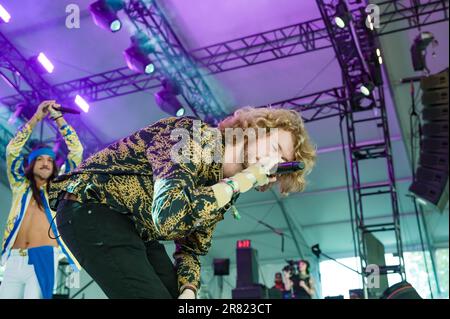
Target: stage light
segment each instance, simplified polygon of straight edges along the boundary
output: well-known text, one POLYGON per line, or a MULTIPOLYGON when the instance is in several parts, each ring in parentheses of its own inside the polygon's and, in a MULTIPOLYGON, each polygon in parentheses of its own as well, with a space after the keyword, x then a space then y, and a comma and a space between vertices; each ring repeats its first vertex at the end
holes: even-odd
POLYGON ((40 52, 39 55, 31 57, 29 60, 30 65, 39 73, 41 74, 52 73, 54 70, 54 66, 44 53, 40 52))
MULTIPOLYGON (((431 32, 421 32, 415 39, 410 49, 411 56, 413 65, 415 71, 422 71, 427 69, 426 60, 426 50, 429 45, 432 44, 437 47, 438 43, 434 36, 431 32)), ((433 51, 433 56, 435 55, 433 51)))
POLYGON ((343 29, 344 28, 348 25, 352 18, 352 16, 348 10, 346 5, 344 1, 340 1, 336 8, 336 15, 334 19, 335 22, 338 27, 343 29))
POLYGON ((378 62, 380 65, 384 62, 383 61, 381 54, 381 50, 382 49, 378 48, 376 50, 377 60, 378 58, 378 62))
POLYGON ((181 109, 180 107, 176 113, 176 116, 179 117, 183 116, 185 114, 185 110, 182 106, 181 109))
POLYGON ((88 103, 79 95, 76 95, 75 100, 75 102, 83 111, 87 113, 88 112, 90 107, 88 103))
POLYGON ((366 96, 369 96, 372 92, 375 87, 375 85, 371 82, 370 81, 363 83, 360 87, 360 92, 366 96))
POLYGON ((137 47, 133 45, 124 51, 124 55, 127 65, 130 69, 140 73, 150 74, 154 72, 155 67, 150 58, 137 47))
POLYGON ((159 92, 155 93, 154 97, 157 104, 163 111, 173 116, 179 117, 185 115, 185 108, 181 104, 176 96, 180 94, 181 90, 175 82, 166 79, 162 81, 163 87, 159 92))
POLYGON ((37 59, 40 63, 45 69, 48 73, 52 73, 54 69, 54 65, 51 62, 45 55, 45 54, 41 52, 38 56, 37 59))
POLYGON ((4 7, 0 4, 0 18, 4 23, 8 23, 10 21, 11 17, 10 15, 4 7))
POLYGON ((130 69, 140 73, 150 74, 155 71, 155 66, 149 57, 150 53, 154 52, 154 47, 149 39, 144 32, 140 31, 131 37, 131 46, 124 51, 124 56, 127 64, 130 69))
POLYGON ((163 90, 156 93, 155 94, 155 100, 158 106, 165 112, 173 116, 175 116, 179 117, 184 115, 185 114, 185 110, 184 108, 178 100, 176 96, 169 92, 163 90))
POLYGON ((91 4, 89 8, 95 24, 100 27, 104 29, 116 32, 120 30, 122 26, 121 22, 117 15, 117 12, 124 8, 124 2, 120 0, 100 0, 91 4))

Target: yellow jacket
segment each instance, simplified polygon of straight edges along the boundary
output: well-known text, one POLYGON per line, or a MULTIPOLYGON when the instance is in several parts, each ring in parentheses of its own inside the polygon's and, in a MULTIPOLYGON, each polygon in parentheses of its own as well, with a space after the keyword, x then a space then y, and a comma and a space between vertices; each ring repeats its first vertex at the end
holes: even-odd
MULTIPOLYGON (((31 185, 29 181, 25 176, 24 167, 24 159, 22 152, 24 146, 32 133, 32 129, 28 123, 21 127, 15 136, 9 143, 6 149, 6 154, 7 174, 13 197, 11 209, 8 218, 2 244, 1 263, 4 264, 8 258, 12 247, 15 241, 22 222, 23 218, 32 196, 31 185)), ((64 139, 69 151, 68 156, 60 172, 66 173, 72 170, 81 163, 83 152, 83 148, 76 133, 72 127, 66 124, 58 128, 64 139)), ((45 212, 61 251, 67 258, 71 266, 76 270, 81 268, 78 263, 67 247, 58 233, 55 222, 55 212, 50 209, 48 202, 48 195, 44 186, 41 189, 41 196, 43 200, 45 212)))

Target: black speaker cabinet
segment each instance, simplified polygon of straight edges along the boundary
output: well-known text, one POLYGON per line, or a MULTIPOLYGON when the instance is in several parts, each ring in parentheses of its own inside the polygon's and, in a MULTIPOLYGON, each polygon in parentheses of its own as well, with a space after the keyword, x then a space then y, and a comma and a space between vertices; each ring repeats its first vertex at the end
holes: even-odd
POLYGON ((413 193, 424 202, 432 205, 442 211, 444 210, 448 201, 448 152, 449 122, 448 118, 449 110, 448 69, 437 74, 430 76, 421 80, 421 87, 423 91, 422 100, 423 107, 422 114, 423 123, 422 130, 423 133, 421 142, 420 157, 415 179, 409 189, 413 193))
POLYGON ((247 287, 255 285, 259 283, 258 263, 257 250, 250 248, 239 248, 236 250, 237 272, 237 281, 236 288, 247 287))

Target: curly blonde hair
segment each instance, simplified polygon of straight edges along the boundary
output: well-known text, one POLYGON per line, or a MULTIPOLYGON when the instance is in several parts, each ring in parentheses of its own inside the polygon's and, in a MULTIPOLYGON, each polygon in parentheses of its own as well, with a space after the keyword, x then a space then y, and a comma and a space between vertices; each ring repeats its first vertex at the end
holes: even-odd
POLYGON ((300 192, 304 190, 306 186, 306 176, 311 172, 316 160, 316 148, 311 142, 303 121, 299 113, 293 110, 279 109, 268 107, 263 108, 246 107, 238 109, 232 116, 225 119, 219 123, 218 127, 223 134, 226 128, 240 128, 244 129, 249 128, 268 128, 266 129, 274 128, 283 129, 292 133, 294 144, 294 161, 301 161, 306 165, 303 170, 290 174, 282 175, 278 178, 280 187, 280 192, 286 195, 293 192, 300 192))

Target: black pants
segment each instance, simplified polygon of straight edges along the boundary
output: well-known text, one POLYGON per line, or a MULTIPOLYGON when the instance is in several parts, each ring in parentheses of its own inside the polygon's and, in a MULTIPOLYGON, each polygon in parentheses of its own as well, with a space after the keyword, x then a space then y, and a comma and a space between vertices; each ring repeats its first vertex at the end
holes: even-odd
POLYGON ((58 204, 56 220, 59 232, 63 240, 81 265, 102 289, 109 298, 177 298, 178 294, 177 279, 173 264, 163 245, 156 241, 144 243, 138 234, 131 219, 125 215, 110 209, 106 205, 96 204, 82 204, 68 200, 63 200, 58 204))

